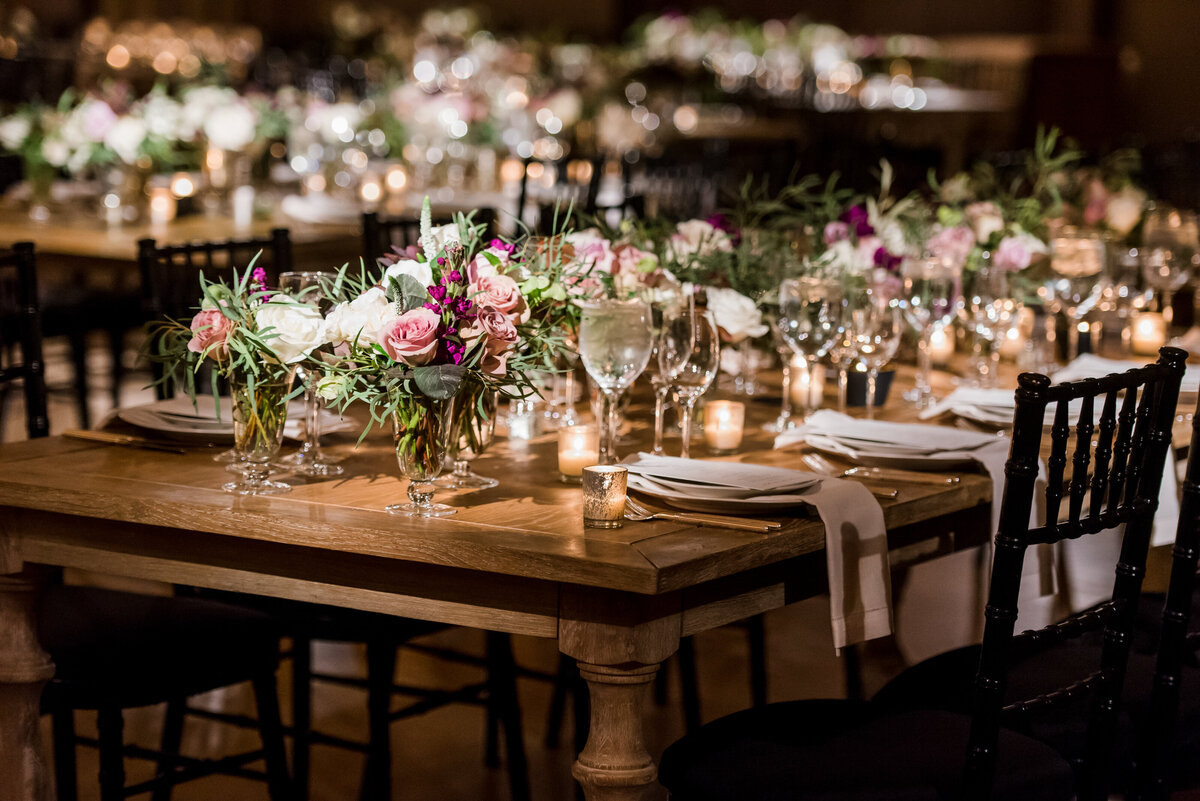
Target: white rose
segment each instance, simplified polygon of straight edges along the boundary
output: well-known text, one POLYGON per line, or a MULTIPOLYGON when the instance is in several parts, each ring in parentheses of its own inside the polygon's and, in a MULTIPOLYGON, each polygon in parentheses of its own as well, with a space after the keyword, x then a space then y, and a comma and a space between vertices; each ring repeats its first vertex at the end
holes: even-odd
POLYGON ((365 342, 377 341, 377 333, 386 323, 391 321, 396 315, 383 290, 377 287, 373 287, 352 301, 340 303, 331 311, 326 319, 326 339, 335 344, 350 342, 361 336, 361 340, 365 342))
POLYGON ((260 333, 269 328, 263 338, 281 362, 288 364, 297 362, 309 355, 311 351, 327 342, 325 321, 316 307, 299 303, 280 294, 258 308, 255 314, 256 327, 260 333))
POLYGON ((43 141, 42 146, 42 156, 51 166, 58 167, 63 167, 71 157, 72 152, 69 146, 61 140, 48 138, 43 141))
POLYGON ((732 242, 728 235, 704 220, 694 219, 677 224, 675 233, 670 239, 669 248, 675 259, 678 260, 693 254, 704 255, 714 252, 732 250, 732 242))
POLYGON ((0 143, 6 150, 13 151, 19 148, 31 131, 31 122, 27 117, 19 115, 13 115, 0 120, 0 143))
POLYGON ((726 335, 729 341, 736 344, 746 339, 761 336, 767 333, 769 329, 762 321, 762 314, 753 300, 731 289, 725 288, 708 288, 708 309, 713 313, 716 324, 726 335))
POLYGON ((327 401, 335 401, 346 387, 347 381, 346 377, 332 374, 326 374, 317 382, 316 393, 320 399, 327 401))
POLYGON ((440 250, 451 244, 461 244, 460 232, 457 224, 448 224, 432 228, 431 235, 435 243, 435 247, 440 250))
POLYGON ((257 116, 252 108, 239 101, 228 105, 214 109, 205 121, 203 129, 206 137, 211 145, 224 150, 239 151, 243 149, 254 141, 257 122, 257 116))
POLYGON ((140 149, 147 136, 147 128, 143 120, 130 116, 123 116, 110 128, 104 138, 104 144, 116 154, 120 160, 128 164, 134 163, 138 159, 140 149))
POLYGON ((189 90, 183 97, 182 111, 180 121, 180 136, 185 139, 193 139, 203 129, 208 118, 214 109, 238 102, 236 92, 228 88, 205 86, 189 90))
POLYGON ((1105 218, 1105 222, 1109 228, 1122 237, 1127 236, 1140 220, 1142 216, 1146 200, 1146 193, 1132 186, 1127 186, 1109 197, 1105 218))
POLYGON ((413 278, 423 286, 428 287, 433 284, 433 276, 431 266, 427 263, 413 260, 403 259, 389 266, 385 272, 385 279, 394 278, 398 280, 400 276, 407 275, 413 278))
POLYGON ((141 115, 145 121, 148 132, 152 135, 173 141, 179 138, 180 133, 182 109, 180 103, 165 94, 155 93, 146 98, 142 106, 141 115))

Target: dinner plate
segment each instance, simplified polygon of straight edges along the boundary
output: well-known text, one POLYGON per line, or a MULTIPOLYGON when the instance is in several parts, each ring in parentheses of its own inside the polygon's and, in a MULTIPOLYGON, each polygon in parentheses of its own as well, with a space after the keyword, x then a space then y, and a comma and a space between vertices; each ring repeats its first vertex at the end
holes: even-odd
POLYGON ((642 477, 631 473, 627 478, 629 488, 663 502, 672 507, 689 511, 723 514, 744 513, 767 513, 792 509, 805 504, 803 497, 797 494, 783 495, 763 495, 744 498, 730 498, 701 495, 690 492, 686 494, 667 489, 652 482, 644 481, 642 477))
MULTIPOLYGON (((191 442, 231 443, 235 434, 231 417, 232 401, 227 397, 222 397, 219 404, 220 418, 216 414, 217 409, 212 396, 198 395, 194 407, 190 398, 179 397, 153 403, 118 410, 117 415, 119 419, 134 426, 152 431, 167 438, 191 442)), ((284 436, 289 439, 298 439, 302 433, 303 415, 303 401, 295 401, 289 405, 289 418, 284 427, 284 436)), ((353 424, 327 411, 321 410, 321 432, 348 430, 353 424)))
POLYGON ((806 438, 807 445, 825 454, 853 460, 856 465, 936 472, 969 468, 976 464, 975 460, 958 452, 921 455, 899 455, 894 452, 870 451, 848 446, 836 440, 823 435, 809 434, 806 438))

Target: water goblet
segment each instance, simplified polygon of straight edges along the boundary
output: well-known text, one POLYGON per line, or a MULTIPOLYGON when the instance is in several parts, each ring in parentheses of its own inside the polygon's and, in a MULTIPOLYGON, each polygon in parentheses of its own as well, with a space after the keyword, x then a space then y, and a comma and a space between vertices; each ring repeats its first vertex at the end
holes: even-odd
POLYGON ((1097 304, 1104 292, 1106 280, 1107 246, 1099 233, 1082 231, 1071 226, 1062 228, 1052 240, 1050 265, 1052 274, 1047 286, 1053 299, 1054 307, 1061 311, 1068 321, 1067 359, 1072 361, 1078 354, 1078 323, 1097 304))
POLYGON ((868 419, 874 418, 878 372, 896 356, 902 336, 901 311, 881 288, 868 288, 852 294, 849 303, 849 327, 856 359, 867 369, 866 414, 868 419))
MULTIPOLYGON (((785 279, 780 286, 778 327, 780 338, 796 354, 804 357, 811 375, 820 359, 827 355, 843 338, 845 331, 844 291, 841 283, 835 280, 812 277, 785 279)), ((806 410, 806 419, 815 410, 806 410)))
POLYGON ((924 258, 906 261, 902 268, 903 290, 901 307, 906 321, 918 332, 918 374, 914 390, 904 396, 920 408, 925 408, 932 404, 931 375, 932 371, 931 340, 935 332, 943 332, 954 318, 960 294, 961 266, 936 258, 924 258))
POLYGON ((602 299, 581 302, 582 313, 579 330, 579 353, 585 368, 600 391, 600 464, 616 463, 616 430, 617 408, 622 393, 631 386, 646 367, 653 348, 651 307, 641 299, 623 300, 602 299))
POLYGON ((1143 241, 1139 256, 1141 271, 1145 283, 1159 294, 1160 308, 1169 327, 1173 320, 1172 304, 1175 293, 1186 285, 1195 267, 1194 261, 1199 247, 1196 215, 1166 206, 1154 208, 1148 215, 1143 226, 1143 241))
POLYGON ((994 266, 989 259, 985 259, 979 268, 965 281, 963 313, 971 333, 972 343, 971 363, 973 384, 982 387, 990 387, 995 385, 1000 355, 999 346, 1016 324, 1022 307, 1019 301, 1012 297, 1008 285, 1008 272, 994 266))
POLYGON ((658 352, 660 367, 678 404, 682 431, 681 457, 690 459, 690 443, 695 402, 711 385, 718 371, 720 359, 720 338, 713 315, 704 305, 703 290, 698 289, 685 303, 664 317, 658 352))

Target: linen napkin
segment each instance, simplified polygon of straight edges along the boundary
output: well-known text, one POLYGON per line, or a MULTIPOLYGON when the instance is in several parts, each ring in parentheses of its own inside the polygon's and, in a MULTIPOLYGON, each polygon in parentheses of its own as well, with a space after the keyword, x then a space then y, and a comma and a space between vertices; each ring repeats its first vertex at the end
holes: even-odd
MULTIPOLYGON (((1082 354, 1053 375, 1056 384, 1086 378, 1094 378, 1139 367, 1154 362, 1155 358, 1147 357, 1141 360, 1116 360, 1104 358, 1093 354, 1082 354)), ((1200 365, 1188 365, 1185 370, 1180 389, 1181 393, 1195 393, 1200 391, 1200 365)))
POLYGON ((754 489, 775 497, 795 497, 796 503, 812 506, 824 524, 826 535, 826 556, 831 607, 831 626, 835 648, 839 651, 846 646, 889 635, 892 631, 890 568, 885 524, 881 506, 865 486, 857 482, 830 478, 800 471, 752 464, 659 457, 641 453, 623 462, 633 475, 654 480, 667 480, 675 491, 693 484, 699 494, 715 488, 754 489))

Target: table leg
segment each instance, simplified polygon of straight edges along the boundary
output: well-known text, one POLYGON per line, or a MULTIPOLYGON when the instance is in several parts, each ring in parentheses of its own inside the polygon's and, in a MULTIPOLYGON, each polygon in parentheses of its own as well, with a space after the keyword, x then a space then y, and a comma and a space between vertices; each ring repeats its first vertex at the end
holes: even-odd
POLYGON ((641 596, 582 588, 564 588, 560 603, 559 645, 561 652, 575 659, 589 690, 591 705, 588 739, 573 768, 573 775, 581 784, 587 801, 645 801, 665 794, 657 784, 657 766, 646 746, 643 729, 645 697, 662 661, 678 649, 681 627, 680 600, 677 595, 641 596))
POLYGON ((37 642, 35 603, 37 583, 33 574, 0 575, 0 798, 15 801, 42 801, 50 797, 51 784, 40 741, 39 706, 42 687, 54 674, 53 664, 37 642))

